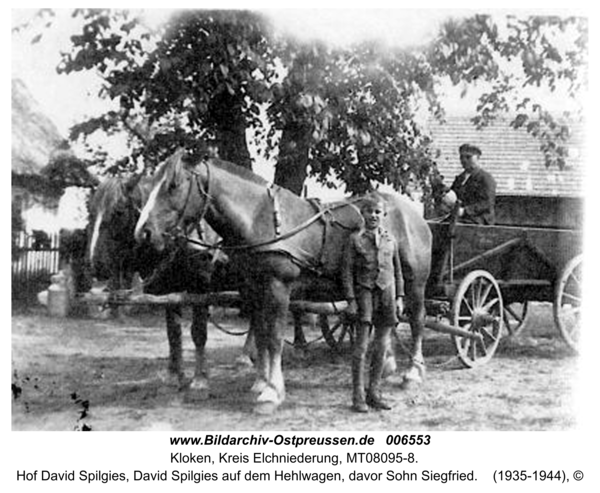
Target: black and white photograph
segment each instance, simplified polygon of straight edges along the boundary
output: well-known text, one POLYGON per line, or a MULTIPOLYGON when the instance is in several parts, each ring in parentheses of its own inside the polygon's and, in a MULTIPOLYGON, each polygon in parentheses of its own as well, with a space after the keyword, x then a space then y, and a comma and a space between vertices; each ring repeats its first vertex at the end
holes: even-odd
POLYGON ((583 299, 585 276, 584 241, 589 128, 589 16, 579 10, 371 9, 363 9, 155 8, 11 8, 11 431, 312 432, 572 432, 580 427, 577 395, 586 315, 583 299))

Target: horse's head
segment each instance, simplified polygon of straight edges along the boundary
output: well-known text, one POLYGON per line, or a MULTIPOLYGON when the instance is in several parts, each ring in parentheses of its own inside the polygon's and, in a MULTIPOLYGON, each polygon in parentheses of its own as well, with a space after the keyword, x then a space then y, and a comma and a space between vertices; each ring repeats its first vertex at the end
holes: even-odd
POLYGON ((163 251, 166 245, 165 240, 186 232, 203 218, 208 202, 208 168, 202 169, 190 161, 182 151, 178 151, 160 166, 154 178, 148 198, 142 210, 135 229, 135 238, 138 243, 150 245, 159 252, 163 251))
POLYGON ((94 276, 102 280, 117 277, 122 277, 125 272, 134 268, 131 261, 136 246, 133 235, 135 226, 143 200, 143 183, 140 177, 127 178, 115 177, 106 180, 100 185, 92 198, 90 206, 90 227, 87 255, 94 276))

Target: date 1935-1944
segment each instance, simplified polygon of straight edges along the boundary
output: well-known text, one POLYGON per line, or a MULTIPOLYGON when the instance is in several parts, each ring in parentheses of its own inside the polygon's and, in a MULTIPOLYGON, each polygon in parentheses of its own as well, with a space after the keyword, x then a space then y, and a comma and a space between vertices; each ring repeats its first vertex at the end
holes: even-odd
POLYGON ((569 481, 569 479, 563 470, 536 470, 532 471, 522 470, 496 470, 493 477, 495 482, 512 482, 535 481, 554 481, 563 483, 569 481))

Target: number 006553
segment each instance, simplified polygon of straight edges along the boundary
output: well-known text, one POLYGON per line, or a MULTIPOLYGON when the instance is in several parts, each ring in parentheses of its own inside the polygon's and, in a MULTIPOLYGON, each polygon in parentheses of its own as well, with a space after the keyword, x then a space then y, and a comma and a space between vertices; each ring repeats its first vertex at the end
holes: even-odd
POLYGON ((386 438, 386 445, 430 445, 430 435, 402 435, 398 434, 396 435, 388 435, 386 438))

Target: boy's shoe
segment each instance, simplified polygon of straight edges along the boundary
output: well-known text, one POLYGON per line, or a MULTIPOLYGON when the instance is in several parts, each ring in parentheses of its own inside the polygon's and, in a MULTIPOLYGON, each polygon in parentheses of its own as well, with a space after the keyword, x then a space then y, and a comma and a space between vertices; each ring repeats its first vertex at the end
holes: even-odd
POLYGON ((379 396, 373 395, 369 395, 371 396, 367 396, 366 403, 369 407, 380 410, 391 410, 392 406, 389 402, 383 399, 379 394, 379 396))

